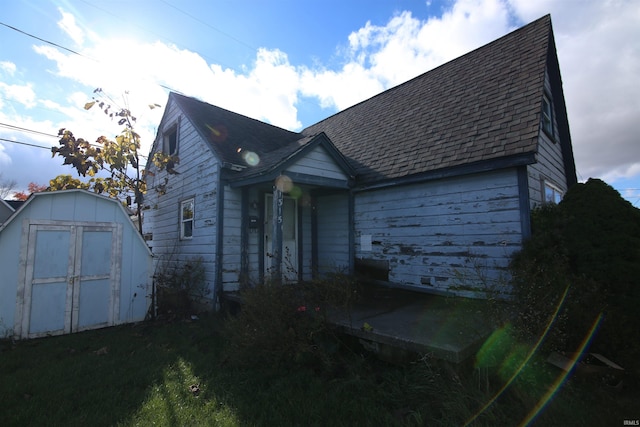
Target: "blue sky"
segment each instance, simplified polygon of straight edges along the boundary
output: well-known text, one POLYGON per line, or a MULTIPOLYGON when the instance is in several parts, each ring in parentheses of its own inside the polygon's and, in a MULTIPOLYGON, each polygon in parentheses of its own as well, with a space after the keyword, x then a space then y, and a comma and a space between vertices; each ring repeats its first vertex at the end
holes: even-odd
POLYGON ((598 177, 612 185, 637 207, 640 201, 640 2, 633 0, 592 1, 588 0, 447 0, 437 1, 381 0, 317 1, 275 0, 271 1, 139 0, 25 0, 3 2, 0 7, 0 127, 0 182, 15 181, 14 190, 25 190, 29 182, 44 184, 57 175, 74 171, 52 158, 47 148, 57 144, 57 129, 64 127, 89 140, 117 134, 120 129, 97 111, 82 109, 96 87, 101 87, 118 102, 126 101, 138 118, 138 131, 142 134, 145 154, 154 137, 163 109, 148 110, 147 104, 166 104, 169 88, 237 112, 292 130, 298 130, 474 49, 548 13, 552 15, 579 180, 598 177))

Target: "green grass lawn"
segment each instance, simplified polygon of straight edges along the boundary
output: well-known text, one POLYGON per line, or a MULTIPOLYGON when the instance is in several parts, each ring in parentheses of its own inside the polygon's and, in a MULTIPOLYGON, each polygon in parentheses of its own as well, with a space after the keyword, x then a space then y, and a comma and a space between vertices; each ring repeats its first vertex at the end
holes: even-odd
MULTIPOLYGON (((304 365, 243 368, 231 364, 224 352, 225 344, 218 331, 223 318, 211 315, 194 322, 146 323, 86 332, 72 335, 17 342, 0 341, 0 425, 5 426, 131 426, 135 425, 176 426, 298 426, 461 425, 479 414, 472 425, 517 425, 531 415, 555 379, 541 375, 532 381, 533 369, 506 389, 493 403, 483 410, 503 385, 500 375, 471 369, 459 372, 424 360, 402 366, 387 365, 352 345, 344 345, 331 364, 321 367, 304 365)), ((596 384, 570 382, 551 395, 549 404, 533 421, 540 425, 622 425, 624 419, 640 419, 640 413, 632 404, 638 392, 606 390, 596 384)))

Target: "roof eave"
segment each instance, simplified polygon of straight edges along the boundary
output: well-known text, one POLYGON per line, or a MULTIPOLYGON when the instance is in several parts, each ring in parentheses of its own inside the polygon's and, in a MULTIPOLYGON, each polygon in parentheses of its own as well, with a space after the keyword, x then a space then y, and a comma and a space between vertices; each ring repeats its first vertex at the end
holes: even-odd
POLYGON ((535 152, 527 152, 503 157, 437 169, 411 175, 394 178, 383 179, 370 182, 357 183, 354 187, 354 192, 375 190, 385 188, 403 185, 415 184, 458 176, 467 175, 533 164, 537 161, 535 152))

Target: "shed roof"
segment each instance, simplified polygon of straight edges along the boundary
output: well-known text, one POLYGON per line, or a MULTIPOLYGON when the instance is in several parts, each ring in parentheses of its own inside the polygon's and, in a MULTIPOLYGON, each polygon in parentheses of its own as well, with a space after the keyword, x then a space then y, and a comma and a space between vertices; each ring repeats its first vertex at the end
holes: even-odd
MULTIPOLYGON (((151 251, 131 220, 122 203, 118 200, 99 194, 82 189, 68 189, 49 192, 49 191, 33 193, 29 196, 27 200, 20 205, 7 220, 6 222, 0 225, 0 236, 4 229, 9 227, 12 222, 18 221, 23 212, 32 204, 36 204, 40 200, 52 199, 64 197, 67 195, 76 195, 80 198, 95 201, 95 203, 101 203, 101 208, 109 204, 114 206, 115 210, 120 212, 120 216, 128 231, 137 236, 136 238, 140 241, 148 253, 151 255, 151 251)), ((66 215, 65 211, 55 213, 53 208, 50 213, 51 217, 58 217, 66 215)), ((76 221, 77 218, 70 217, 64 219, 70 221, 76 221)))

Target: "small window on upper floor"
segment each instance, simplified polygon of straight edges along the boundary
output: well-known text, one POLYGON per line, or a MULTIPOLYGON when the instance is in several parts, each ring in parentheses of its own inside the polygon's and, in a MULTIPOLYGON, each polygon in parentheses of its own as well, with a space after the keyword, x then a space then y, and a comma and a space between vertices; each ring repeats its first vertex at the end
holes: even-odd
POLYGON ((185 200, 180 203, 180 239, 191 239, 193 235, 194 221, 194 198, 189 199, 185 200))
POLYGON ((558 204, 563 199, 564 193, 560 188, 550 182, 545 180, 544 183, 544 203, 553 203, 558 204))
POLYGON ((543 130, 546 133, 555 141, 554 137, 553 124, 553 111, 551 102, 548 96, 544 94, 542 107, 541 122, 543 130))
POLYGON ((168 131, 164 132, 163 137, 163 153, 170 155, 176 155, 178 150, 178 126, 174 124, 168 131))

